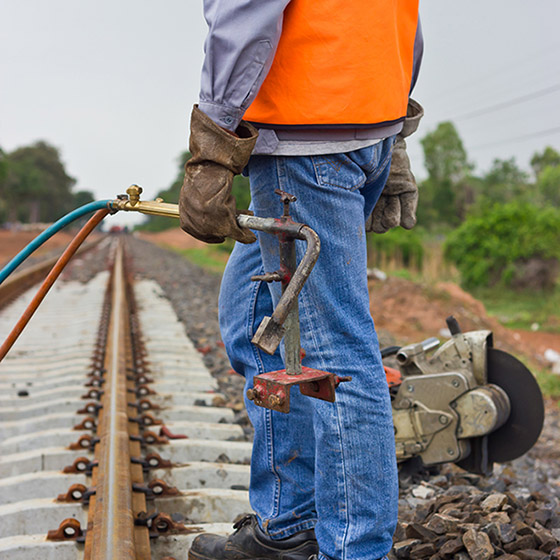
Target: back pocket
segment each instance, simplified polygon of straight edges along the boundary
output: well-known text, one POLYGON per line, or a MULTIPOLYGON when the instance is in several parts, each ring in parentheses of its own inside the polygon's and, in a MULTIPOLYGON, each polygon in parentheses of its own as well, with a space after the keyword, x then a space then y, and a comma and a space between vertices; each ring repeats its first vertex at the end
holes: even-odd
POLYGON ((366 180, 365 174, 361 167, 351 159, 345 153, 338 153, 321 156, 311 156, 318 183, 323 186, 333 186, 352 191, 358 189, 363 186, 366 180))

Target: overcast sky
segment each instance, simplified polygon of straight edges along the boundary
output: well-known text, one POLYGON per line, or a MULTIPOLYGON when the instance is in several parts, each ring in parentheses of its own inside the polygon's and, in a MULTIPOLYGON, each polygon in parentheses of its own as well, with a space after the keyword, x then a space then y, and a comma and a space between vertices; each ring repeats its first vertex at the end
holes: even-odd
MULTIPOLYGON (((192 104, 197 101, 206 27, 202 14, 202 0, 4 0, 0 0, 0 145, 6 152, 43 138, 59 148, 69 173, 78 180, 77 189, 91 189, 98 198, 112 198, 134 182, 141 184, 149 197, 171 184, 177 172, 177 157, 188 146, 188 117, 192 104)), ((560 150, 560 0, 469 0, 425 0, 420 3, 425 39, 424 63, 414 95, 425 107, 427 113, 415 138, 419 139, 443 120, 453 120, 479 173, 487 169, 494 158, 516 157, 520 165, 527 168, 531 154, 549 144, 560 150)), ((421 146, 411 138, 409 150, 416 175, 423 177, 421 146)))

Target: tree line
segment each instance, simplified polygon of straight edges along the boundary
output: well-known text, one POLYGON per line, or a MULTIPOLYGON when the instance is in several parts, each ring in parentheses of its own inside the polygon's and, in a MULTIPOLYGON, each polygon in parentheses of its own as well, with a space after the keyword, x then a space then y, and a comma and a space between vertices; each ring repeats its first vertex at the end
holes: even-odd
POLYGON ((560 206, 560 153, 548 145, 542 152, 536 152, 530 160, 532 175, 521 169, 514 158, 506 159, 495 159, 490 169, 484 175, 476 175, 460 137, 452 122, 443 122, 433 131, 429 133, 421 140, 428 177, 420 184, 420 198, 418 212, 418 223, 429 229, 443 225, 453 227, 460 225, 469 215, 478 214, 497 204, 507 204, 513 202, 525 202, 541 208, 560 206))
POLYGON ((5 152, 0 147, 0 224, 19 222, 23 223, 52 222, 73 209, 94 200, 91 191, 74 191, 76 180, 68 174, 61 159, 59 149, 42 140, 29 145, 18 148, 11 152, 5 152))
MULTIPOLYGON (((496 159, 486 173, 477 175, 453 122, 443 122, 421 139, 427 176, 419 185, 418 226, 410 232, 398 228, 383 235, 369 235, 369 243, 377 251, 392 252, 396 250, 418 261, 422 255, 425 235, 444 237, 445 256, 461 271, 463 282, 469 286, 501 284, 524 286, 519 271, 537 271, 536 276, 542 281, 536 286, 554 290, 560 270, 560 152, 549 146, 534 154, 530 160, 531 174, 520 168, 514 158, 496 159)), ((70 210, 93 200, 92 192, 86 191, 73 192, 76 180, 67 173, 56 148, 43 140, 7 153, 0 149, 0 222, 51 222, 70 210)), ((177 176, 169 187, 159 192, 158 196, 169 202, 177 202, 183 178, 183 166, 190 156, 189 151, 179 155, 177 176)), ((236 176, 233 189, 239 208, 248 208, 250 201, 248 178, 236 176)), ((154 232, 175 226, 172 221, 159 217, 150 217, 141 227, 154 232)))
POLYGON ((489 170, 483 175, 476 175, 453 123, 445 121, 421 140, 428 177, 421 183, 418 221, 426 230, 443 229, 446 235, 444 245, 445 255, 460 271, 463 284, 470 288, 481 286, 503 286, 521 289, 556 290, 560 270, 560 153, 550 146, 533 154, 530 163, 532 174, 522 170, 513 159, 495 159, 489 170))

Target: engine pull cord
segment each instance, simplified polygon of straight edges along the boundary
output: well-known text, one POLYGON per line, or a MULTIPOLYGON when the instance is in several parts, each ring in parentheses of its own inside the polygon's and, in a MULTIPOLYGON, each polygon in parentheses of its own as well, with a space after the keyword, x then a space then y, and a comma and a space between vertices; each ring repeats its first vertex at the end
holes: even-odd
POLYGON ((39 289, 18 321, 0 348, 0 363, 12 347, 28 323, 42 301, 71 258, 83 242, 93 230, 112 210, 105 208, 96 212, 81 229, 65 250, 51 270, 41 285, 39 289))

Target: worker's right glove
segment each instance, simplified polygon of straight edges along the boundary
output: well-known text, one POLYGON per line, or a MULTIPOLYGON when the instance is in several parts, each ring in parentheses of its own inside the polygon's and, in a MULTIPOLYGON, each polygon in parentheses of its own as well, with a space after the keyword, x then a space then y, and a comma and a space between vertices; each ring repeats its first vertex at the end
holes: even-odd
POLYGON ((402 131, 398 134, 394 145, 389 178, 372 213, 366 222, 366 231, 372 231, 376 233, 383 233, 399 225, 406 229, 411 229, 416 223, 416 211, 418 200, 418 188, 414 176, 411 171, 410 161, 406 151, 406 143, 404 139, 415 132, 424 113, 422 106, 410 98, 402 131))
POLYGON ((179 200, 179 211, 181 228, 196 238, 208 243, 222 243, 227 236, 243 243, 253 243, 257 238, 249 229, 239 227, 236 218, 238 213, 235 200, 231 193, 234 175, 239 174, 247 164, 257 139, 258 132, 250 123, 242 122, 234 135, 219 126, 195 105, 191 117, 191 130, 189 148, 192 156, 185 165, 185 174, 179 200))

